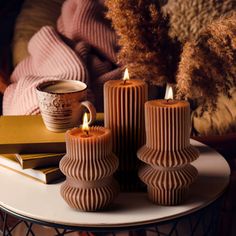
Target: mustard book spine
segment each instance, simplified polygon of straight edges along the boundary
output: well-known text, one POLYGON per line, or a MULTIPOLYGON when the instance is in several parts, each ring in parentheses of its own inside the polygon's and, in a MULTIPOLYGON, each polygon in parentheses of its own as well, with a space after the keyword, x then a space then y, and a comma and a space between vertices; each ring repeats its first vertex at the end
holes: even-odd
POLYGON ((65 154, 65 153, 38 153, 34 154, 15 154, 16 158, 20 164, 23 169, 32 168, 47 167, 54 166, 58 166, 61 159, 65 154))
POLYGON ((25 176, 41 182, 45 184, 47 184, 51 183, 60 179, 62 179, 63 175, 59 168, 59 167, 38 168, 36 169, 22 169, 16 158, 15 154, 3 154, 5 155, 0 155, 0 165, 15 172, 25 176))

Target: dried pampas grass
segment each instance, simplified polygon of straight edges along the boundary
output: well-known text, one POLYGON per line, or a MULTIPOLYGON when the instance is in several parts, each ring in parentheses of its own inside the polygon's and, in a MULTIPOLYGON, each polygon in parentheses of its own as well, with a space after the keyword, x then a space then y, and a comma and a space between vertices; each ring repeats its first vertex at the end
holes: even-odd
POLYGON ((113 26, 119 38, 118 42, 121 47, 118 57, 118 59, 121 65, 127 67, 132 78, 140 78, 157 85, 162 85, 169 81, 173 81, 175 74, 179 57, 179 52, 178 54, 179 47, 173 43, 168 36, 168 28, 165 20, 162 16, 158 1, 153 0, 106 0, 105 3, 108 8, 108 12, 107 17, 112 20, 113 26))
POLYGON ((217 100, 221 93, 230 97, 229 90, 231 87, 236 85, 236 13, 229 16, 219 19, 210 24, 199 36, 198 40, 187 42, 184 47, 179 66, 177 78, 178 98, 185 98, 195 100, 201 99, 201 103, 204 104, 203 109, 213 110, 216 106, 217 100))

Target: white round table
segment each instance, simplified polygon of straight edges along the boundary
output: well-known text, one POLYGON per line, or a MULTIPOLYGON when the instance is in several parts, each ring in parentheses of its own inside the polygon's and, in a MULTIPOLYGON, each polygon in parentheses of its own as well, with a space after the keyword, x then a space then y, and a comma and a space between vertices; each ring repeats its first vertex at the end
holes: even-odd
POLYGON ((63 199, 60 194, 60 189, 61 183, 49 185, 43 184, 4 168, 0 166, 0 185, 1 189, 0 200, 0 209, 21 218, 42 224, 56 226, 86 228, 93 229, 138 227, 161 222, 172 220, 182 216, 188 215, 200 209, 204 208, 221 196, 229 183, 230 168, 224 158, 218 153, 212 149, 196 141, 192 141, 192 144, 200 149, 200 157, 192 163, 198 170, 199 176, 197 180, 191 188, 189 196, 187 200, 184 204, 176 206, 160 206, 152 204, 147 198, 146 193, 120 193, 114 203, 109 210, 101 212, 83 212, 71 209, 63 199))

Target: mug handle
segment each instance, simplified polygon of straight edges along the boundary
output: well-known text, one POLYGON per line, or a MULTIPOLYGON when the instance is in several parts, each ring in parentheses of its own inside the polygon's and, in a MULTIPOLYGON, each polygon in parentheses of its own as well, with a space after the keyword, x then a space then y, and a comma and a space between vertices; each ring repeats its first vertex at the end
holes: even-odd
POLYGON ((96 110, 94 106, 91 102, 87 101, 83 101, 82 103, 81 101, 81 105, 88 109, 88 110, 90 114, 90 119, 88 123, 88 125, 89 125, 95 121, 96 119, 96 110))

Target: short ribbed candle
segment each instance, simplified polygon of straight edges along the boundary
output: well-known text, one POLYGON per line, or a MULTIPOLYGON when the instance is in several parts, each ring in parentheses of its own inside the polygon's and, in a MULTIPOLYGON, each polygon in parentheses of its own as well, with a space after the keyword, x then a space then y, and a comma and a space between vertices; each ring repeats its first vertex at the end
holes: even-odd
POLYGON ((115 80, 106 82, 104 86, 104 117, 105 127, 110 128, 112 132, 113 148, 114 153, 118 156, 120 165, 119 164, 118 177, 122 191, 131 191, 138 190, 140 186, 139 180, 137 175, 138 167, 137 150, 144 144, 145 140, 144 113, 144 104, 147 100, 147 86, 145 82, 141 80, 134 80, 130 79, 125 82, 121 80, 115 80))
POLYGON ((143 182, 147 184, 149 197, 154 203, 165 205, 171 205, 180 204, 186 197, 189 187, 195 180, 197 176, 197 170, 192 165, 188 164, 198 158, 199 152, 194 147, 190 145, 190 110, 189 103, 185 101, 171 100, 153 100, 145 103, 145 117, 146 139, 146 145, 139 149, 137 154, 139 159, 148 164, 148 168, 147 165, 140 169, 139 176, 143 182))
POLYGON ((109 205, 118 193, 119 189, 117 182, 113 179, 113 174, 118 167, 118 159, 112 152, 112 147, 111 134, 110 130, 103 127, 91 127, 87 135, 81 128, 75 128, 66 132, 66 148, 67 152, 60 163, 60 170, 66 175, 66 179, 61 188, 61 194, 65 201, 73 208, 80 209, 86 211, 94 211, 102 209, 109 205))

